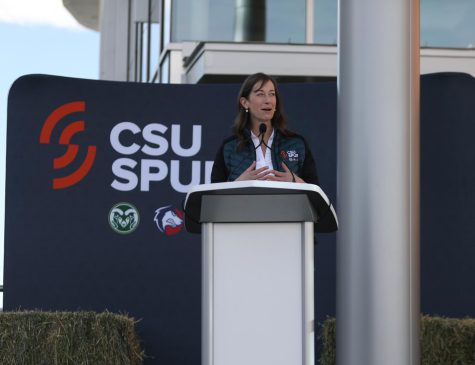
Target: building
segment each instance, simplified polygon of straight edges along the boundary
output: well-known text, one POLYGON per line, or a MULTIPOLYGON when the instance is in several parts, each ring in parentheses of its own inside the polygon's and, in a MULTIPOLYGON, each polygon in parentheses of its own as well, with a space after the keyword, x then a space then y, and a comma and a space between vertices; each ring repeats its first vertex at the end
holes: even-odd
MULTIPOLYGON (((106 80, 167 83, 192 83, 239 82, 244 76, 257 71, 263 71, 278 77, 280 81, 317 81, 337 78, 337 0, 169 0, 63 0, 64 5, 82 25, 100 32, 101 36, 100 78, 106 80)), ((455 2, 441 2, 434 0, 421 0, 421 73, 446 72, 463 72, 475 76, 475 32, 472 19, 475 15, 475 4, 470 0, 459 0, 455 2)))

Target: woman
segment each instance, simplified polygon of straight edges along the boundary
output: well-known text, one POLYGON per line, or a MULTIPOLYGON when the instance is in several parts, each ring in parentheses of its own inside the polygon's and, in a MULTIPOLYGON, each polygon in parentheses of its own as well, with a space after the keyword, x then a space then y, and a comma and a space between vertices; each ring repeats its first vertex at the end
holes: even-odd
POLYGON ((223 142, 216 156, 211 177, 211 182, 220 182, 244 180, 267 180, 319 184, 315 163, 307 143, 304 138, 286 129, 286 122, 275 80, 266 74, 258 73, 248 77, 241 87, 238 99, 238 111, 233 128, 234 135, 223 142))

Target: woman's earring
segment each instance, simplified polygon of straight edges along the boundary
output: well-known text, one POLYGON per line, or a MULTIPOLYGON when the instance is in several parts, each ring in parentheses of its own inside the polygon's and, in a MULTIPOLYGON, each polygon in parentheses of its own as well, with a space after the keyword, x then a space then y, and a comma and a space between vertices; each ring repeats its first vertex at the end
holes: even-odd
POLYGON ((247 114, 249 111, 249 109, 247 108, 245 110, 247 114))

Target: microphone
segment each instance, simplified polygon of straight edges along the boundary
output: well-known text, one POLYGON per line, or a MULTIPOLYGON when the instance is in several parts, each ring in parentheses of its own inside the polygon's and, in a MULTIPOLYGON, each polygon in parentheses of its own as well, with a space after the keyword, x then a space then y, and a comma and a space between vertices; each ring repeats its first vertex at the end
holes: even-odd
POLYGON ((259 126, 259 131, 260 135, 266 134, 265 133, 267 129, 267 127, 265 123, 261 123, 259 126))
POLYGON ((264 136, 267 129, 267 127, 265 123, 261 123, 259 126, 259 136, 257 137, 261 137, 261 140, 257 147, 254 149, 256 149, 262 145, 263 143, 266 148, 270 148, 269 147, 264 141, 264 136))

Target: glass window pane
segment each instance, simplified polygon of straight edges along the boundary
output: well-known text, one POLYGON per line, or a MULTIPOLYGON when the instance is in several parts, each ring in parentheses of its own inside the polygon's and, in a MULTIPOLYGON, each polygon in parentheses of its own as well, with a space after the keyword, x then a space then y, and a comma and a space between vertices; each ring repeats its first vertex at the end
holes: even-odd
POLYGON ((141 57, 142 65, 142 71, 141 80, 146 82, 148 81, 147 72, 149 72, 147 66, 148 68, 148 60, 149 62, 148 53, 148 24, 146 23, 142 23, 142 44, 141 42, 142 47, 141 51, 142 51, 141 57))
POLYGON ((172 32, 172 40, 177 42, 186 40, 201 41, 234 41, 235 35, 236 16, 240 7, 265 5, 265 37, 264 41, 272 43, 305 43, 305 0, 246 0, 174 0, 172 14, 173 19, 172 32))
POLYGON ((166 46, 171 40, 171 29, 172 25, 170 23, 171 20, 173 23, 173 19, 171 17, 172 10, 171 7, 172 7, 171 0, 164 0, 163 7, 163 46, 166 46))
POLYGON ((167 54, 162 62, 160 69, 160 82, 163 83, 169 83, 170 81, 170 69, 169 54, 167 54))
MULTIPOLYGON (((172 40, 177 42, 185 40, 202 41, 222 41, 231 42, 235 40, 235 27, 237 8, 244 3, 246 6, 254 1, 261 2, 261 0, 173 0, 172 40)), ((430 47, 475 47, 475 0, 421 0, 421 46, 430 47)), ((265 42, 274 43, 305 43, 305 0, 266 0, 265 5, 265 42)), ((337 15, 338 0, 314 0, 314 43, 334 45, 337 43, 337 15)))
POLYGON ((475 0, 454 0, 450 1, 444 0, 421 0, 421 37, 420 41, 421 47, 465 48, 471 48, 475 47, 475 0))
POLYGON ((209 11, 209 19, 212 19, 212 22, 208 22, 209 26, 204 35, 204 40, 215 41, 233 41, 234 39, 235 4, 236 0, 206 0, 209 11))
POLYGON ((337 36, 338 0, 314 0, 314 43, 328 45, 337 45, 337 36))
POLYGON ((305 0, 295 0, 291 1, 281 0, 267 0, 267 6, 266 29, 267 42, 284 43, 305 43, 306 2, 305 0))
POLYGON ((152 74, 156 70, 158 69, 158 65, 160 53, 160 28, 159 24, 152 24, 151 27, 151 38, 152 42, 151 47, 151 52, 150 56, 151 64, 151 68, 152 74))

